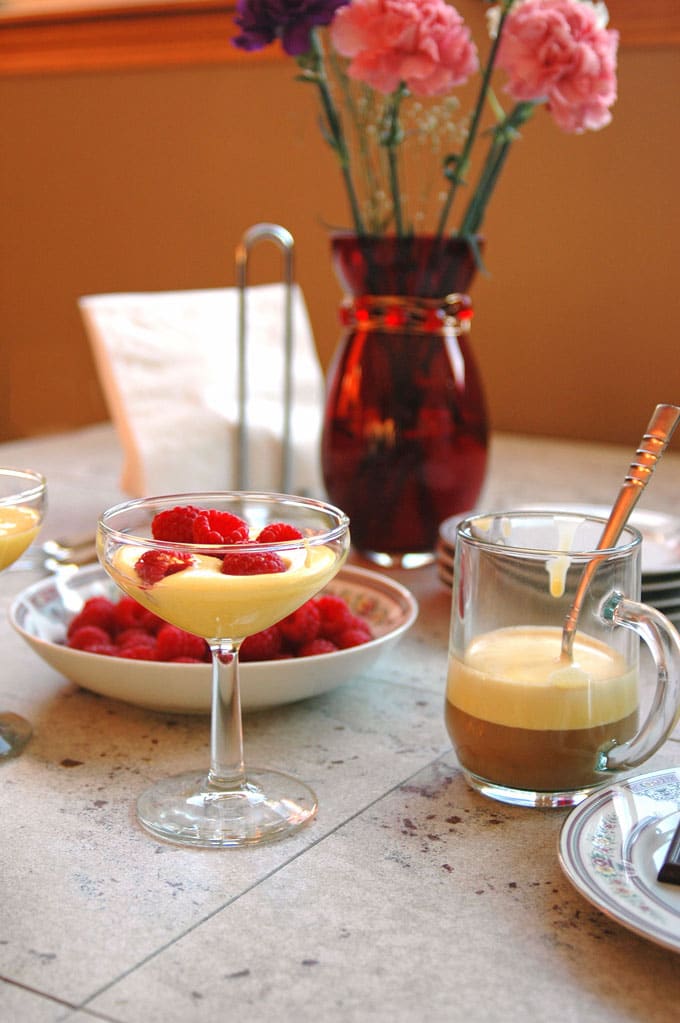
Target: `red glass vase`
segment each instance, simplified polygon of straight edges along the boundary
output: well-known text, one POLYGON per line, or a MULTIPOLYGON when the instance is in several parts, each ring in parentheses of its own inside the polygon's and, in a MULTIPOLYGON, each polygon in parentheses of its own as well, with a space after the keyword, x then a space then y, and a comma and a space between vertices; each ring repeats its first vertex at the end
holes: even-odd
POLYGON ((333 265, 346 295, 340 311, 345 330, 330 365, 322 441, 322 469, 329 498, 350 516, 353 547, 367 559, 386 567, 421 565, 434 559, 439 524, 448 517, 474 508, 485 477, 487 457, 487 415, 482 383, 468 338, 472 308, 467 292, 477 269, 474 249, 465 239, 424 237, 360 237, 345 234, 332 237, 333 265))

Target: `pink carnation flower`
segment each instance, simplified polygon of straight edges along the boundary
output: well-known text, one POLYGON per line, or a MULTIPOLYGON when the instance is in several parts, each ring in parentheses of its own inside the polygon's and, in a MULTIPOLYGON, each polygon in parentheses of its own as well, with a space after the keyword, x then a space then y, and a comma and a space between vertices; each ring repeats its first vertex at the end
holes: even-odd
POLYGON ((478 69, 477 52, 469 31, 458 12, 444 0, 354 0, 351 4, 339 8, 330 29, 332 43, 338 52, 351 59, 347 74, 386 94, 392 93, 403 81, 413 94, 421 96, 439 95, 462 83, 478 69))
POLYGON ((580 133, 587 129, 596 130, 611 122, 610 108, 617 96, 616 71, 618 32, 606 29, 606 9, 604 5, 576 0, 521 0, 510 12, 505 22, 496 65, 508 74, 507 92, 517 101, 547 101, 548 108, 559 127, 568 132, 580 133))

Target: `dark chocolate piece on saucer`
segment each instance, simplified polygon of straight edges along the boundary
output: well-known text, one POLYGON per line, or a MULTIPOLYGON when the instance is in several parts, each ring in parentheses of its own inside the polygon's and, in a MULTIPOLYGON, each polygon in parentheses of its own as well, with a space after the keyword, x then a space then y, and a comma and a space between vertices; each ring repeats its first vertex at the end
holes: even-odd
POLYGON ((657 876, 657 880, 661 882, 680 885, 680 821, 679 821, 667 852, 665 859, 657 876))

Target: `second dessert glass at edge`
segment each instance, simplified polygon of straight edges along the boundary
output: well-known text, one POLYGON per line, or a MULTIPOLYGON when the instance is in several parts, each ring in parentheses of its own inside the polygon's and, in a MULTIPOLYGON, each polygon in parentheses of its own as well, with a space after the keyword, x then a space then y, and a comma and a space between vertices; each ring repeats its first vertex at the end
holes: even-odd
MULTIPOLYGON (((35 471, 0 466, 0 572, 16 562, 37 536, 45 513, 47 500, 47 486, 45 478, 35 471)), ((19 755, 33 734, 30 723, 22 716, 9 711, 2 711, 0 715, 0 760, 19 755)))
POLYGON ((103 513, 98 524, 97 545, 100 562, 119 587, 160 618, 207 640, 213 658, 210 768, 161 780, 139 796, 136 811, 141 825, 152 834, 178 844, 201 847, 253 845, 283 838, 297 831, 315 815, 318 803, 312 790, 292 776, 266 769, 245 769, 237 652, 243 640, 289 615, 325 586, 340 568, 349 550, 349 520, 342 511, 321 501, 280 494, 240 492, 212 492, 162 496, 124 502, 103 513), (180 505, 231 513, 246 521, 254 537, 268 524, 286 522, 302 532, 302 538, 263 543, 188 543, 153 539, 150 525, 155 516, 180 505), (277 554, 287 567, 285 571, 235 574, 222 572, 224 555, 246 557, 254 551, 277 554), (188 565, 152 583, 141 578, 134 566, 147 551, 160 552, 149 557, 160 562, 164 556, 183 559, 188 565))

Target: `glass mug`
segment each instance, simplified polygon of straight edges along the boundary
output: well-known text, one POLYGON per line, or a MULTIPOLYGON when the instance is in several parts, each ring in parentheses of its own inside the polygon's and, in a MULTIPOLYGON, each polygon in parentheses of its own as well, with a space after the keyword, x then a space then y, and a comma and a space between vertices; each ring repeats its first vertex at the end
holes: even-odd
POLYGON ((626 525, 615 548, 596 550, 606 520, 576 513, 515 511, 469 517, 457 529, 446 699, 446 725, 468 784, 484 794, 502 801, 524 806, 565 807, 576 805, 595 787, 647 760, 667 738, 680 713, 680 637, 670 622, 658 611, 639 602, 641 582, 641 536, 636 529, 626 525), (562 653, 562 630, 583 571, 592 558, 598 562, 580 610, 571 655, 562 653), (641 722, 640 639, 651 652, 656 686, 649 711, 641 722))

